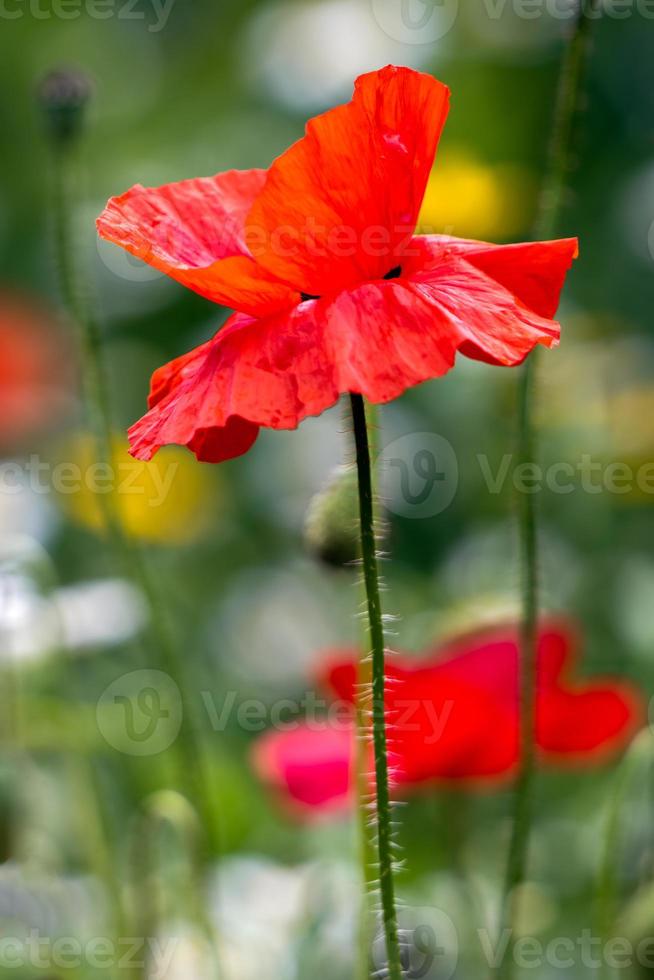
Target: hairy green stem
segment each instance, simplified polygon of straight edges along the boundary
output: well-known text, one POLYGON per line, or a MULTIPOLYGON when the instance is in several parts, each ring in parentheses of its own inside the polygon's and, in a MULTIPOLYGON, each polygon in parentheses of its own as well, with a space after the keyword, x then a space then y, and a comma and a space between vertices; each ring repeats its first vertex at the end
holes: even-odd
MULTIPOLYGON (((495 972, 508 980, 513 976, 513 943, 517 911, 514 900, 516 891, 525 880, 531 828, 533 787, 535 768, 535 723, 537 664, 537 636, 539 607, 538 574, 539 557, 538 522, 534 495, 525 493, 520 498, 520 547, 523 581, 521 643, 520 694, 520 769, 515 788, 512 831, 501 905, 500 931, 509 930, 507 953, 495 972)), ((534 239, 550 238, 555 233, 564 203, 585 68, 589 51, 590 29, 599 12, 599 0, 581 1, 562 64, 552 130, 549 158, 539 211, 534 228, 534 239)), ((537 451, 533 419, 536 359, 533 353, 522 370, 519 387, 518 430, 518 463, 535 463, 537 451)))
POLYGON ((385 717, 385 643, 380 593, 374 522, 374 509, 370 452, 364 400, 360 394, 350 394, 356 453, 359 495, 361 557, 366 595, 372 663, 371 677, 373 742, 376 792, 377 851, 382 917, 386 949, 388 980, 403 980, 396 911, 392 855, 392 830, 385 717))
MULTIPOLYGON (((369 735, 369 708, 368 703, 372 681, 372 665, 369 656, 361 656, 358 665, 358 689, 356 705, 356 789, 358 844, 362 890, 358 925, 357 980, 370 980, 370 963, 373 934, 372 898, 376 886, 377 864, 374 830, 374 824, 369 818, 370 790, 370 762, 368 749, 369 735)), ((376 458, 376 431, 377 415, 375 406, 367 405, 366 410, 369 450, 372 461, 376 458)), ((371 479, 373 496, 373 521, 375 520, 374 505, 375 492, 373 463, 371 479)), ((363 639, 367 645, 368 630, 366 626, 363 639)), ((366 602, 365 587, 362 582, 363 602, 366 602)))
MULTIPOLYGON (((98 461, 111 466, 113 461, 111 412, 108 385, 102 355, 102 340, 101 333, 78 279, 73 221, 73 203, 75 191, 74 142, 54 142, 54 232, 62 298, 78 333, 82 362, 82 382, 84 387, 85 405, 95 443, 95 454, 98 461)), ((186 669, 167 628, 167 615, 153 582, 141 551, 125 532, 112 494, 101 494, 100 501, 108 533, 126 574, 136 580, 145 598, 150 614, 150 640, 157 659, 152 666, 161 666, 179 683, 184 709, 184 724, 180 733, 180 746, 182 757, 182 779, 190 799, 201 808, 209 846, 217 847, 211 836, 216 833, 217 807, 214 797, 212 777, 207 768, 208 755, 196 722, 196 717, 185 680, 186 669)))

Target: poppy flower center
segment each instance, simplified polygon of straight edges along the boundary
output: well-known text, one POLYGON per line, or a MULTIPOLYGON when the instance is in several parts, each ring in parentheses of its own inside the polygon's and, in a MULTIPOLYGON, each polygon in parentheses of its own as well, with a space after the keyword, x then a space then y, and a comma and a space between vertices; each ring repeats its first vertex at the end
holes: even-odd
MULTIPOLYGON (((392 280, 400 277, 402 273, 402 267, 398 265, 389 270, 383 277, 384 280, 392 280)), ((314 295, 303 292, 301 292, 301 303, 310 300, 317 300, 321 298, 319 295, 314 295)))

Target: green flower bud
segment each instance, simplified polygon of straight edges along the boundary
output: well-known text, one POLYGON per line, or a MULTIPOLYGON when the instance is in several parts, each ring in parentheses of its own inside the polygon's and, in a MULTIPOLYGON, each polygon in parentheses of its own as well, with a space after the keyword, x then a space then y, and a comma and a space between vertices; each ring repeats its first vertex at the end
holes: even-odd
POLYGON ((53 139, 60 143, 70 142, 78 136, 83 125, 85 110, 92 93, 92 86, 89 77, 82 72, 72 69, 59 69, 51 72, 44 77, 38 87, 38 100, 43 110, 49 132, 53 139))
MULTIPOLYGON (((360 559, 359 506, 357 473, 355 466, 339 466, 333 472, 326 486, 314 496, 308 507, 304 529, 304 539, 308 549, 315 557, 329 565, 338 567, 352 564, 360 559)), ((380 528, 381 534, 386 528, 380 528)))

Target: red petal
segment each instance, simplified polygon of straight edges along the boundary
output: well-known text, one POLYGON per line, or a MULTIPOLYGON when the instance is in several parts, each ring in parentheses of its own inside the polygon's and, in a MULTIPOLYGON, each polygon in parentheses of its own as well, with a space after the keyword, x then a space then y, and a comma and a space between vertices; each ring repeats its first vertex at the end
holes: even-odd
MULTIPOLYGON (((511 706, 497 696, 495 687, 477 675, 476 664, 464 665, 459 672, 447 670, 449 663, 441 663, 440 656, 437 664, 412 663, 390 659, 387 665, 386 714, 389 750, 392 761, 392 782, 397 788, 430 781, 474 781, 506 775, 515 767, 518 756, 517 726, 511 706)), ((357 687, 356 660, 333 654, 321 665, 321 678, 341 700, 354 704, 357 687)))
POLYGON ((390 665, 387 700, 387 717, 389 746, 393 754, 394 781, 398 786, 429 781, 469 781, 505 775, 511 771, 517 762, 518 752, 517 729, 511 711, 481 685, 455 678, 437 667, 407 670, 390 665))
POLYGON ((236 314, 213 340, 154 375, 150 411, 130 432, 134 455, 148 459, 162 445, 171 442, 192 446, 196 430, 213 430, 211 455, 204 454, 199 458, 222 459, 243 452, 254 439, 254 430, 243 426, 245 422, 280 429, 294 428, 305 416, 318 414, 334 403, 342 392, 360 392, 374 402, 385 402, 402 394, 407 388, 446 373, 454 363, 457 349, 479 358, 506 365, 518 364, 537 343, 552 345, 558 336, 558 325, 531 312, 504 287, 459 257, 452 257, 414 269, 411 278, 371 282, 323 299, 304 302, 287 312, 258 320, 236 314), (233 444, 222 431, 228 424, 237 428, 233 444), (228 423, 237 416, 243 423, 228 423))
MULTIPOLYGON (((517 711, 519 696, 519 631, 515 625, 509 624, 466 634, 432 652, 431 659, 436 661, 435 668, 448 677, 474 684, 493 696, 513 712, 517 711)), ((548 619, 541 623, 538 640, 538 683, 541 694, 547 693, 556 686, 564 666, 570 665, 578 635, 567 620, 548 619)))
POLYGON ((543 242, 496 245, 475 241, 434 235, 430 236, 417 236, 411 244, 417 251, 415 263, 407 263, 406 270, 410 276, 412 267, 422 270, 439 265, 450 256, 460 256, 510 291, 520 302, 542 317, 551 318, 555 315, 566 274, 578 254, 578 240, 574 238, 543 242))
POLYGON ((325 354, 311 308, 314 304, 304 303, 287 314, 258 321, 236 313, 213 339, 154 373, 150 398, 151 410, 129 430, 131 451, 137 458, 150 459, 161 446, 173 443, 195 447, 197 434, 211 432, 212 455, 198 457, 215 461, 244 453, 253 443, 259 424, 275 428, 293 428, 307 415, 320 413, 337 400, 338 392, 334 386, 333 368, 325 354))
POLYGON ((96 223, 100 235, 212 301, 258 315, 291 305, 300 300, 296 292, 257 265, 249 254, 245 239, 245 218, 255 197, 264 185, 266 172, 262 170, 226 172, 213 177, 188 180, 155 188, 147 188, 137 185, 119 197, 112 198, 96 223))
POLYGON ((386 402, 401 395, 407 388, 444 374, 453 366, 457 350, 509 366, 519 363, 536 344, 553 345, 558 335, 558 325, 527 310, 504 288, 462 260, 453 259, 449 263, 407 279, 369 283, 339 295, 330 303, 316 303, 315 315, 323 334, 322 344, 326 358, 333 360, 335 389, 340 392, 358 391, 374 402, 386 402))
POLYGON ((596 755, 601 758, 626 746, 642 723, 643 718, 642 701, 637 691, 628 685, 611 680, 606 685, 588 684, 567 690, 554 690, 539 704, 537 723, 537 742, 542 751, 553 757, 562 756, 573 762, 587 760, 596 755))
MULTIPOLYGON (((387 720, 394 752, 395 777, 398 784, 437 779, 467 780, 510 773, 518 761, 519 637, 516 626, 507 626, 465 636, 418 661, 389 661, 387 668, 387 720), (440 738, 432 738, 437 729, 440 738)), ((551 619, 541 623, 538 645, 537 743, 545 759, 592 762, 627 745, 643 719, 642 698, 634 687, 614 679, 572 684, 566 676, 572 664, 578 636, 568 622, 551 619)), ((353 703, 356 692, 356 660, 349 654, 331 655, 322 668, 322 678, 340 699, 353 703)))
POLYGON ((315 728, 305 724, 287 731, 268 731, 255 743, 253 757, 255 768, 262 779, 280 793, 282 798, 290 802, 295 810, 306 816, 337 813, 348 809, 352 802, 353 788, 353 771, 354 727, 342 724, 337 727, 315 728))
POLYGON ((432 77, 407 68, 388 67, 357 78, 353 100, 309 121, 305 136, 272 163, 264 189, 255 202, 246 223, 261 244, 254 252, 258 262, 279 278, 310 295, 323 295, 368 279, 380 278, 400 263, 403 247, 413 232, 440 134, 448 111, 449 89, 432 77))
MULTIPOLYGON (((200 461, 219 462, 242 455, 250 449, 258 434, 258 426, 230 411, 228 398, 216 405, 212 396, 214 383, 217 346, 215 338, 158 369, 153 375, 149 399, 150 411, 129 429, 130 451, 138 458, 149 460, 163 444, 187 445, 200 461)), ((227 341, 231 331, 227 325, 221 333, 227 341)))

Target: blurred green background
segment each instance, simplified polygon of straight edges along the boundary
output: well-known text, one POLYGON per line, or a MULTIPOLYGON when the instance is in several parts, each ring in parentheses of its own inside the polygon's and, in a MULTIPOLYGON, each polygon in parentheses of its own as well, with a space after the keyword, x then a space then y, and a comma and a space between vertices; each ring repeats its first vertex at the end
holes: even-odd
MULTIPOLYGON (((122 494, 117 505, 147 564, 159 605, 153 630, 137 569, 126 568, 101 531, 98 503, 88 491, 62 488, 62 464, 87 465, 90 451, 80 399, 75 335, 61 311, 52 238, 51 160, 35 98, 39 78, 62 65, 88 71, 95 88, 76 168, 78 261, 101 323, 120 466, 126 464, 123 430, 143 412, 151 370, 210 336, 227 314, 95 237, 94 220, 108 198, 137 182, 150 185, 231 169, 265 166, 302 132, 307 117, 349 97, 356 74, 392 62, 428 70, 452 87, 452 106, 422 215, 429 230, 499 241, 529 238, 541 183, 567 18, 546 12, 527 18, 520 4, 464 0, 431 5, 380 0, 172 0, 171 6, 5 0, 0 9, 0 398, 0 650, 4 698, 0 768, 0 915, 2 936, 99 937, 153 935, 178 938, 170 965, 55 968, 48 961, 0 970, 20 978, 115 976, 340 980, 352 975, 357 886, 355 829, 346 821, 305 827, 289 820, 257 781, 248 759, 253 738, 233 712, 216 727, 206 706, 303 697, 320 650, 358 640, 356 572, 322 565, 307 549, 302 532, 307 505, 347 452, 347 436, 338 408, 290 433, 264 432, 250 455, 219 467, 202 466, 180 450, 163 451, 157 473, 174 479, 162 504, 148 471, 140 475, 142 493, 122 494), (135 755, 104 709, 116 689, 128 697, 144 685, 140 670, 163 670, 190 695, 181 736, 154 753, 135 755), (199 783, 216 796, 199 815, 183 799, 199 783), (189 747, 189 717, 197 722, 205 749, 201 759, 189 747), (165 650, 168 635, 182 656, 172 671, 165 650), (219 966, 206 937, 218 931, 219 966)), ((647 693, 654 682, 654 569, 651 492, 635 483, 654 452, 654 132, 653 23, 635 9, 597 24, 568 200, 557 232, 580 237, 581 249, 560 309, 563 344, 540 359, 539 422, 543 461, 594 464, 592 493, 575 477, 572 493, 540 493, 543 532, 542 579, 546 607, 576 616, 584 635, 585 669, 633 677, 647 693), (627 488, 613 493, 604 478, 610 463, 628 466, 627 488)), ((414 390, 381 411, 380 443, 410 460, 422 433, 440 434, 454 450, 446 478, 457 489, 449 506, 418 516, 389 497, 388 611, 398 615, 396 646, 418 652, 452 629, 515 607, 519 594, 512 486, 490 493, 477 456, 485 454, 493 473, 514 447, 516 373, 461 360, 449 377, 414 390)), ((473 931, 492 919, 508 828, 509 793, 474 796, 433 791, 401 809, 402 899, 410 908, 445 908, 459 931, 459 977, 481 969, 473 931)), ((576 935, 591 923, 606 804, 618 779, 615 767, 579 774, 544 773, 540 780, 525 930, 540 937, 576 935)), ((653 927, 651 785, 646 763, 628 787, 615 858, 627 924, 634 936, 653 927)))

